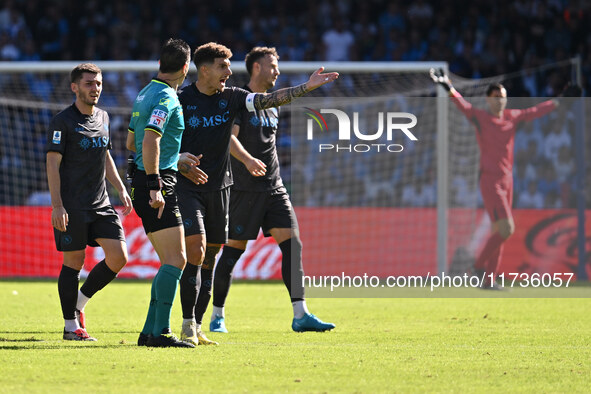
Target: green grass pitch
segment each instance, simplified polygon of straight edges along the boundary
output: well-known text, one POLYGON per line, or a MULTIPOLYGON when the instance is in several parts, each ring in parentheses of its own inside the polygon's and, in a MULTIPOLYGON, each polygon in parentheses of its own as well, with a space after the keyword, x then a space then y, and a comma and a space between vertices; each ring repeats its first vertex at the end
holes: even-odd
MULTIPOLYGON (((86 308, 88 332, 100 341, 92 343, 66 342, 61 340, 63 325, 55 281, 0 281, 0 392, 90 392, 161 393, 180 392, 482 392, 591 392, 591 298, 314 298, 307 300, 311 312, 338 325, 334 332, 294 334, 290 328, 292 313, 288 297, 282 283, 237 283, 232 287, 226 308, 229 334, 207 334, 221 343, 218 347, 202 346, 192 349, 160 349, 137 347, 136 342, 147 308, 150 283, 115 281, 94 297, 86 308)), ((181 322, 179 299, 177 295, 172 316, 173 330, 178 334, 181 322)), ((211 310, 204 317, 208 324, 211 310)))

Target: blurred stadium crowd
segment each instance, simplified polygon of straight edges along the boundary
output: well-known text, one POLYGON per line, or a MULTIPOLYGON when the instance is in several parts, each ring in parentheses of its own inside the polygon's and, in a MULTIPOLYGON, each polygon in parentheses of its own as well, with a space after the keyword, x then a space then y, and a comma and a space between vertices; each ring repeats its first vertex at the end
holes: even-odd
MULTIPOLYGON (((219 0, 215 2, 196 0, 138 0, 131 2, 108 0, 55 0, 5 0, 0 11, 0 61, 70 60, 157 60, 161 42, 171 36, 183 38, 193 47, 208 41, 217 41, 230 47, 234 53, 233 62, 239 62, 254 45, 276 46, 282 60, 303 61, 448 61, 451 73, 467 78, 480 78, 509 73, 579 56, 582 61, 583 88, 591 92, 591 35, 588 24, 591 19, 591 2, 580 0, 472 0, 415 0, 410 2, 378 0, 312 0, 285 2, 269 0, 219 0)), ((574 207, 573 181, 574 173, 572 120, 555 113, 549 122, 536 122, 525 125, 517 134, 515 145, 515 203, 516 207, 547 208, 574 207)), ((388 186, 378 179, 374 185, 370 177, 365 178, 365 194, 355 201, 340 201, 339 185, 335 185, 335 200, 330 200, 330 194, 310 197, 303 203, 321 205, 380 204, 434 206, 436 201, 434 167, 432 159, 419 183, 400 186, 401 173, 388 186)), ((556 96, 565 83, 557 76, 548 80, 536 79, 510 86, 509 96, 542 97, 556 96)), ((458 179, 453 182, 454 203, 461 206, 469 193, 478 193, 477 188, 466 189, 465 181, 458 179)), ((43 163, 43 132, 38 125, 31 126, 38 131, 30 140, 36 160, 43 163)), ((137 85, 113 82, 131 102, 137 93, 137 85)), ((16 163, 4 153, 0 163, 3 170, 16 163)), ((115 100, 106 88, 99 106, 115 100)), ((322 171, 344 172, 337 165, 322 167, 322 171)), ((125 129, 127 119, 115 117, 116 126, 125 129)), ((125 151, 116 155, 117 165, 124 165, 125 151)), ((283 167, 289 166, 289 158, 284 156, 283 167)), ((333 179, 339 180, 338 174, 328 174, 333 179)), ((113 141, 115 145, 125 146, 121 141, 113 141)))
MULTIPOLYGON (((576 54, 582 56, 586 75, 591 72, 591 38, 587 23, 591 18, 591 3, 583 0, 501 0, 492 2, 487 0, 415 0, 411 2, 378 0, 355 1, 347 0, 310 0, 295 2, 281 2, 270 0, 220 0, 213 2, 198 0, 173 0, 166 2, 147 0, 128 2, 109 0, 74 1, 6 0, 0 12, 0 57, 4 60, 143 60, 156 59, 161 41, 172 36, 183 38, 192 46, 209 41, 218 41, 233 49, 235 60, 241 60, 251 47, 258 45, 276 45, 283 60, 304 61, 308 60, 406 61, 441 60, 449 62, 451 72, 467 78, 477 78, 502 74, 572 57, 576 54)), ((533 91, 532 96, 553 95, 548 91, 533 91)))

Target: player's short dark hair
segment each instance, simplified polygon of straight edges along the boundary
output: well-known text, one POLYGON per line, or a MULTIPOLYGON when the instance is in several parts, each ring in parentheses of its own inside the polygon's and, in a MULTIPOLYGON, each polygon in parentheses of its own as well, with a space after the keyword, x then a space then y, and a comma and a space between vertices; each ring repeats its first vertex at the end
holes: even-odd
POLYGON ((193 56, 193 62, 199 71, 200 66, 204 64, 211 64, 218 58, 228 59, 232 57, 232 53, 230 49, 223 45, 214 42, 210 42, 200 46, 194 51, 193 56))
POLYGON ((245 63, 248 72, 250 76, 252 73, 253 64, 259 60, 267 55, 275 56, 279 60, 279 56, 277 52, 275 47, 255 47, 245 56, 245 63))
POLYGON ((491 83, 488 87, 486 91, 486 96, 490 96, 494 91, 500 91, 505 88, 504 87, 501 83, 491 83))
POLYGON ((71 71, 70 75, 70 79, 72 83, 78 83, 82 77, 84 73, 99 74, 103 74, 100 68, 94 64, 90 63, 83 63, 78 65, 71 71))
POLYGON ((159 69, 161 73, 173 73, 182 69, 184 65, 190 62, 190 47, 183 39, 173 39, 171 38, 166 41, 161 50, 160 57, 160 65, 159 69))

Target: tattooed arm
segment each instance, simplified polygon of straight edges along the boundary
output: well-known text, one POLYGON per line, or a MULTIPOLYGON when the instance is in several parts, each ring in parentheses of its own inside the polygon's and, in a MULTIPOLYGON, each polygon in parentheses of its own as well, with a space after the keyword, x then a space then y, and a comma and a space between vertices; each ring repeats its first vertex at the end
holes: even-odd
POLYGON ((279 106, 290 103, 293 99, 304 95, 309 92, 327 83, 333 82, 338 78, 339 74, 335 72, 331 73, 321 73, 325 69, 321 67, 312 74, 307 82, 298 86, 281 89, 271 93, 259 93, 255 94, 253 103, 255 108, 259 110, 279 106))
POLYGON ((200 159, 202 158, 202 155, 196 156, 188 152, 184 152, 179 155, 178 163, 177 164, 179 172, 187 178, 196 184, 205 184, 207 181, 208 175, 199 168, 197 167, 200 163, 200 159))

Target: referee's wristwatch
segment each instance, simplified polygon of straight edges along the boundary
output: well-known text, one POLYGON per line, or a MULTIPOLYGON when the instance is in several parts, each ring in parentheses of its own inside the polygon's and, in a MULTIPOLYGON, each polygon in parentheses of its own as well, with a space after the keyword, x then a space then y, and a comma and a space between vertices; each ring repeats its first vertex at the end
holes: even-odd
POLYGON ((146 178, 147 178, 146 184, 148 189, 151 190, 155 190, 160 191, 162 188, 162 180, 159 174, 147 174, 146 178))

